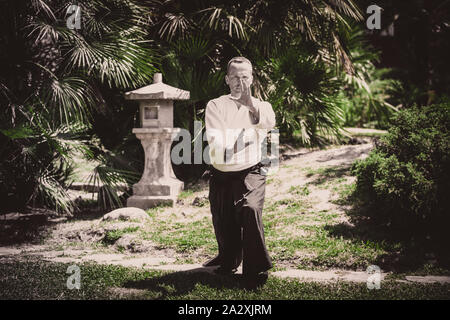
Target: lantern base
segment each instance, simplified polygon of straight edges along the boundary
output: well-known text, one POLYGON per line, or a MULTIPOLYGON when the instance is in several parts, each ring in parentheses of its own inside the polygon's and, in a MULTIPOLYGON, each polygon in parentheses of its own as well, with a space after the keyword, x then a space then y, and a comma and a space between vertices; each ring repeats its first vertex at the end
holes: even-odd
POLYGON ((145 210, 151 208, 161 205, 168 205, 172 206, 176 203, 178 194, 183 190, 184 183, 176 179, 172 179, 169 181, 162 185, 158 184, 138 183, 133 186, 133 191, 134 195, 127 199, 127 207, 135 207, 140 208, 145 210))
POLYGON ((164 205, 173 206, 174 203, 176 203, 177 199, 176 197, 168 196, 131 196, 131 197, 127 199, 127 207, 136 207, 144 210, 155 207, 160 205, 164 205))

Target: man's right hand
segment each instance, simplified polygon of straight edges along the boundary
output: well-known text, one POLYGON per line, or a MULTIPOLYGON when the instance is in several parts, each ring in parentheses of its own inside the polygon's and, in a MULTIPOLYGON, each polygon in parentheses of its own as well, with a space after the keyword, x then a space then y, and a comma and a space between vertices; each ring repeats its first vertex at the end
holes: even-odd
POLYGON ((253 141, 247 141, 245 144, 243 140, 244 137, 245 129, 242 129, 237 139, 236 140, 233 148, 229 148, 225 149, 224 159, 225 163, 229 162, 233 155, 239 152, 247 147, 253 143, 253 141))

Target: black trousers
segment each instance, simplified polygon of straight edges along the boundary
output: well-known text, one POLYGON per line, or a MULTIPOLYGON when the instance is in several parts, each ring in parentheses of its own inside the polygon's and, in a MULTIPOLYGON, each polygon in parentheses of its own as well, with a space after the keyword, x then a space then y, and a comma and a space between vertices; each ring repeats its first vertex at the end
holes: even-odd
POLYGON ((210 174, 209 187, 209 197, 214 228, 219 250, 218 256, 206 263, 205 266, 219 265, 225 268, 233 269, 238 267, 243 260, 243 274, 263 272, 273 267, 265 245, 264 230, 262 220, 262 214, 265 192, 266 176, 260 173, 262 165, 258 164, 248 169, 236 172, 222 172, 212 168, 210 174))

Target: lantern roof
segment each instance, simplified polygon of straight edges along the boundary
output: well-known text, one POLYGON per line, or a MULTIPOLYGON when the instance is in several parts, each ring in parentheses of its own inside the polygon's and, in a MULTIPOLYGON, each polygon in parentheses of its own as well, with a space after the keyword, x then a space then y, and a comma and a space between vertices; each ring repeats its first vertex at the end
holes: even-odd
POLYGON ((153 84, 131 91, 125 93, 125 98, 131 100, 153 100, 157 99, 162 100, 188 100, 190 97, 190 92, 177 88, 173 87, 162 82, 162 73, 155 73, 153 77, 153 84))

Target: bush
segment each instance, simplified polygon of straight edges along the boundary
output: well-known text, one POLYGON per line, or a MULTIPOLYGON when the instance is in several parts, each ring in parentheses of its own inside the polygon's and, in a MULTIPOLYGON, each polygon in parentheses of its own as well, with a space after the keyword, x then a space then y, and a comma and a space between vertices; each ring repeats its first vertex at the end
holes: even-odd
POLYGON ((380 223, 384 223, 401 235, 419 240, 430 239, 445 246, 448 242, 448 237, 450 198, 447 193, 450 188, 450 145, 449 141, 450 113, 450 102, 426 107, 415 107, 402 111, 394 117, 392 126, 389 130, 387 135, 381 138, 376 147, 366 159, 356 161, 352 167, 352 173, 357 176, 357 180, 355 194, 369 206, 368 215, 380 223))

